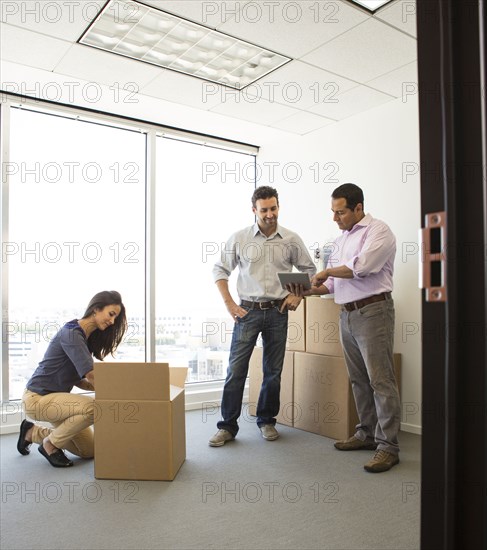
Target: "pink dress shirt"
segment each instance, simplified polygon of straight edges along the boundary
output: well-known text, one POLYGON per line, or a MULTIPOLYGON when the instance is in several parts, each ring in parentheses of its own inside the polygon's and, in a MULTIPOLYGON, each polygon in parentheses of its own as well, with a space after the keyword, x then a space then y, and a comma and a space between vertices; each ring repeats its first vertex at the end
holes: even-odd
POLYGON ((384 292, 390 292, 393 288, 393 267, 396 250, 396 242, 394 234, 385 223, 368 214, 349 230, 344 230, 341 235, 334 241, 333 251, 329 259, 327 267, 331 268, 345 265, 353 271, 353 279, 329 277, 324 284, 335 297, 335 303, 340 304, 357 301, 384 292))

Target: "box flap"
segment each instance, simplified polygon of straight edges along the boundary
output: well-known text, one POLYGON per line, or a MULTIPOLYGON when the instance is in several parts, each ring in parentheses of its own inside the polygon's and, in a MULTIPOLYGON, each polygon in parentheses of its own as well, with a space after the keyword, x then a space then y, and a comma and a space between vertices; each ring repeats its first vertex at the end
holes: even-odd
POLYGON ((95 380, 95 398, 107 400, 137 400, 170 401, 170 371, 168 363, 119 363, 95 362, 94 370, 95 380))
POLYGON ((184 388, 179 387, 177 386, 171 385, 170 388, 170 401, 174 401, 175 398, 182 393, 184 393, 184 388))
POLYGON ((184 388, 187 376, 188 368, 186 367, 170 367, 169 371, 170 373, 170 384, 176 386, 180 388, 184 388))

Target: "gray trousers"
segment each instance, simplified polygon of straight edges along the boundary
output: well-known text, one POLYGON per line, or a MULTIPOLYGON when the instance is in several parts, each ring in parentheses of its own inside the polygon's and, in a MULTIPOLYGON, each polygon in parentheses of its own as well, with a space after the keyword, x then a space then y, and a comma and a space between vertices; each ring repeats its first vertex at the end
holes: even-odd
POLYGON ((399 452, 397 435, 400 427, 401 408, 399 394, 394 372, 393 355, 394 325, 395 318, 393 300, 389 299, 367 305, 360 309, 349 312, 343 308, 340 315, 340 336, 358 415, 359 423, 356 427, 355 437, 364 440, 376 440, 378 450, 384 450, 393 453, 399 452))

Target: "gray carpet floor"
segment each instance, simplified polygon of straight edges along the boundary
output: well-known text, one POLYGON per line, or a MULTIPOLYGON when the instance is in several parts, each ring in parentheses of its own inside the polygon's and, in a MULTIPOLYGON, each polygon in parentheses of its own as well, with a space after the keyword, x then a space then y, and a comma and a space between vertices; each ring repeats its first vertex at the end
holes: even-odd
POLYGON ((93 461, 76 460, 73 468, 53 469, 33 444, 30 456, 20 456, 16 450, 17 434, 0 436, 2 498, 1 505, 1 549, 144 549, 348 549, 419 549, 420 505, 420 435, 400 432, 401 463, 388 472, 373 475, 364 471, 363 465, 373 453, 368 451, 340 452, 334 449, 333 440, 288 427, 277 425, 281 437, 273 442, 263 441, 253 418, 242 418, 239 438, 220 448, 210 448, 206 442, 215 431, 215 418, 204 419, 201 411, 186 412, 187 459, 173 482, 108 481, 93 479, 93 461))

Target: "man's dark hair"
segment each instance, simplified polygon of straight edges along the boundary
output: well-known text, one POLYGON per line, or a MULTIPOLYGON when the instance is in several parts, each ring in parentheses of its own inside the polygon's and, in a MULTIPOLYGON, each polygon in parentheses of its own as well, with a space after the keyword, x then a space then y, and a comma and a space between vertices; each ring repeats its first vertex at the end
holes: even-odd
POLYGON ((362 189, 356 185, 352 183, 345 183, 334 190, 331 196, 334 199, 345 198, 347 208, 354 210, 356 206, 360 203, 364 206, 364 197, 362 189))
POLYGON ((277 205, 279 205, 278 193, 276 189, 272 187, 268 186, 259 186, 254 192, 251 199, 253 208, 256 208, 256 204, 257 200, 267 199, 275 197, 277 201, 277 205))

